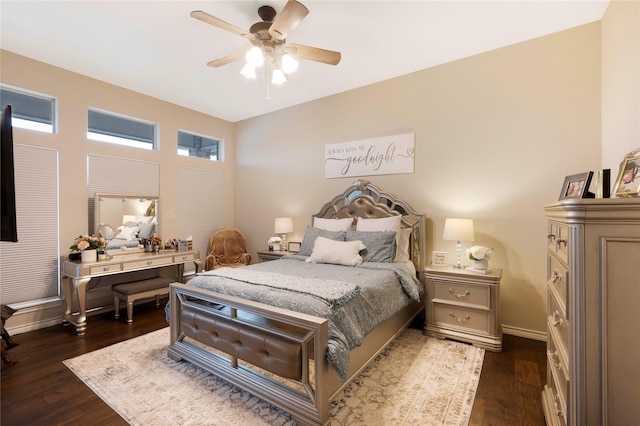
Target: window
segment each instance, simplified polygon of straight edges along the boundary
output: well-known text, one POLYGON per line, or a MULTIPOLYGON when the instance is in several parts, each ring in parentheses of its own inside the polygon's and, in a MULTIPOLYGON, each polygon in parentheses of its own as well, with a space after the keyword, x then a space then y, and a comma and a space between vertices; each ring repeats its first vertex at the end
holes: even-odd
POLYGON ((50 133, 54 133, 55 129, 55 98, 47 96, 23 91, 5 88, 0 88, 0 102, 1 106, 0 110, 4 109, 6 105, 12 105, 12 125, 15 127, 40 131, 50 133))
POLYGON ((88 112, 88 125, 87 138, 93 140, 112 143, 151 150, 156 149, 155 144, 156 124, 115 114, 90 109, 88 112))
POLYGON ((222 161, 221 154, 221 150, 222 140, 194 134, 182 131, 178 131, 178 155, 193 157, 204 158, 214 161, 222 161))

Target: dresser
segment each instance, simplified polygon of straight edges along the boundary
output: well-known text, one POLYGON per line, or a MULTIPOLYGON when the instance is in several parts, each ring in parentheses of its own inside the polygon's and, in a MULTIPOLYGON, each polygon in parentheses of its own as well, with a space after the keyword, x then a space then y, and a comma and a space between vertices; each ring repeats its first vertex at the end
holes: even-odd
POLYGON ((202 269, 202 264, 197 250, 183 252, 169 251, 151 252, 153 253, 139 252, 113 255, 111 259, 92 262, 87 262, 64 260, 62 266, 62 288, 65 298, 65 305, 64 323, 75 325, 77 335, 85 335, 87 326, 86 297, 88 286, 92 279, 119 274, 170 267, 174 267, 176 280, 182 282, 184 273, 184 264, 193 263, 197 273, 202 269), (73 312, 73 300, 77 300, 78 308, 77 314, 73 312))
POLYGON ((606 425, 610 426, 640 424, 640 198, 613 198, 607 199, 566 200, 546 206, 545 211, 548 222, 547 239, 547 382, 541 395, 547 425, 606 425))
POLYGON ((499 292, 502 270, 497 268, 490 269, 487 273, 455 268, 451 266, 437 267, 425 267, 427 296, 425 300, 426 308, 424 334, 439 338, 449 338, 470 343, 478 347, 493 351, 502 351, 502 330, 500 325, 499 292))

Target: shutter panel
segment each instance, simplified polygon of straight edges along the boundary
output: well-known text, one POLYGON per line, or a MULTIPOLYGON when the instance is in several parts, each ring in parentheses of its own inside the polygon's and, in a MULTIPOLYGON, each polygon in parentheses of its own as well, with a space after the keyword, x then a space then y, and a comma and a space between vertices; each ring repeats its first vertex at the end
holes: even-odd
POLYGON ((58 188, 59 174, 58 151, 53 149, 15 144, 14 151, 16 186, 16 201, 18 236, 18 243, 0 242, 0 288, 3 304, 12 304, 24 302, 36 302, 44 299, 57 298, 60 294, 60 271, 59 234, 58 222, 59 218, 59 203, 58 188))

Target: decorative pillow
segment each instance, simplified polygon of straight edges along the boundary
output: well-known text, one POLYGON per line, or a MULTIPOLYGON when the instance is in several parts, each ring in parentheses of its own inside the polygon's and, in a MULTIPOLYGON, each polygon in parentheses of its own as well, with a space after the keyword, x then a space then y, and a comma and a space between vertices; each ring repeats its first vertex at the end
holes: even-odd
POLYGON ((360 253, 364 262, 373 262, 392 263, 396 255, 396 231, 384 231, 370 232, 350 230, 346 232, 346 241, 361 241, 367 247, 360 253))
POLYGON ((139 230, 140 229, 136 226, 137 227, 124 227, 116 237, 118 239, 129 240, 127 241, 133 240, 136 236, 136 235, 139 230))
POLYGON ((139 222, 141 222, 147 224, 152 223, 152 221, 154 218, 154 216, 149 216, 137 215, 136 217, 136 221, 139 222))
POLYGON ((313 249, 312 254, 304 261, 311 263, 325 263, 349 266, 359 266, 362 262, 362 258, 358 253, 366 248, 364 244, 360 241, 337 241, 321 237, 317 237, 313 249))
POLYGON ((312 254, 313 249, 316 238, 321 237, 327 238, 332 240, 341 241, 345 240, 345 231, 329 231, 318 228, 316 228, 308 225, 306 230, 305 235, 301 244, 299 255, 308 256, 312 254))
POLYGON ((400 262, 402 263, 411 262, 409 255, 409 244, 412 228, 402 228, 399 234, 396 235, 396 243, 397 245, 396 250, 396 254, 394 262, 400 262))
POLYGON ((138 237, 139 238, 151 238, 153 235, 155 231, 155 224, 153 223, 148 223, 148 224, 140 222, 138 225, 139 230, 138 237))
POLYGON ((396 232, 396 257, 394 262, 410 262, 408 250, 409 236, 411 232, 411 228, 401 229, 401 221, 402 217, 398 215, 383 218, 365 219, 358 219, 356 230, 359 231, 379 231, 392 230, 396 232))
POLYGON ((323 229, 329 231, 346 231, 350 229, 353 223, 353 218, 331 219, 321 218, 315 217, 313 223, 313 227, 323 229))

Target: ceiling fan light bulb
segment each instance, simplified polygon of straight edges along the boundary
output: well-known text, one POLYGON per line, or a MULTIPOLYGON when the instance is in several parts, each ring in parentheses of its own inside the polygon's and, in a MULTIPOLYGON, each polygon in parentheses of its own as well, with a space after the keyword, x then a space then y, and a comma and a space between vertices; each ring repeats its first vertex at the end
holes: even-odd
POLYGON ((291 55, 287 53, 285 53, 282 57, 282 70, 283 72, 288 74, 293 72, 297 70, 299 64, 297 60, 291 55))
POLYGON ((272 78, 272 84, 275 84, 280 85, 286 82, 287 80, 284 74, 281 69, 277 69, 273 71, 272 78))
POLYGON ((250 64, 251 63, 246 63, 242 69, 241 74, 247 78, 252 79, 256 79, 256 76, 255 67, 250 64))
POLYGON ((258 67, 262 66, 264 62, 264 58, 262 50, 258 46, 254 46, 244 55, 248 63, 254 67, 258 67))

